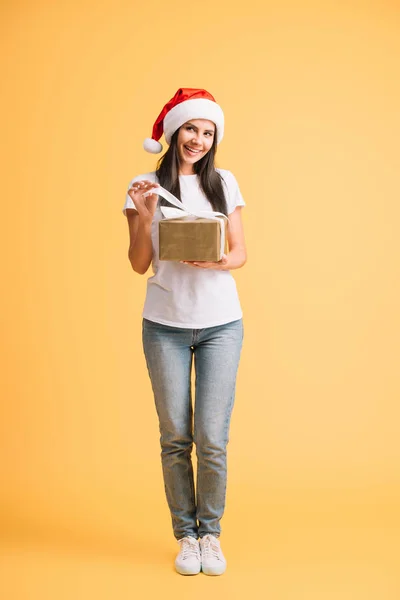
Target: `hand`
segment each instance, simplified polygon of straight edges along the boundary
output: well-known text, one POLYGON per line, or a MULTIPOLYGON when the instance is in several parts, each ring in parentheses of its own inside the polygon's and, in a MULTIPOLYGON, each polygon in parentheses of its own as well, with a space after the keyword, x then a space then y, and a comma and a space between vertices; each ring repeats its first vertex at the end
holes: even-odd
POLYGON ((144 219, 152 221, 157 205, 158 199, 158 195, 154 193, 147 194, 153 188, 159 187, 159 183, 154 183, 150 181, 144 180, 133 183, 131 188, 128 191, 129 196, 131 197, 140 216, 144 219))
POLYGON ((228 263, 228 258, 226 254, 223 254, 221 260, 217 262, 195 261, 180 261, 180 263, 196 268, 210 269, 223 270, 227 270, 226 266, 228 263))

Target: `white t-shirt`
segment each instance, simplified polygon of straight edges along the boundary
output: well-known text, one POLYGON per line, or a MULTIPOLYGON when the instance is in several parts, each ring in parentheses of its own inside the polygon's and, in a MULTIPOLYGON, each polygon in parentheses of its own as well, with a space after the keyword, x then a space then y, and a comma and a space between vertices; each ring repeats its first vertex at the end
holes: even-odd
MULTIPOLYGON (((159 245, 158 222, 163 217, 158 205, 153 218, 151 233, 153 250, 152 263, 153 275, 147 281, 147 292, 142 316, 149 320, 171 326, 183 328, 202 328, 220 325, 242 318, 242 312, 235 281, 230 271, 197 268, 174 261, 159 261, 159 245)), ((198 175, 179 175, 181 202, 191 210, 213 210, 211 204, 200 188, 198 175)), ((228 215, 232 213, 237 206, 245 206, 237 181, 230 171, 222 169, 216 169, 221 175, 226 185, 223 185, 228 207, 228 215)), ((131 180, 128 190, 135 181, 147 180, 159 183, 155 171, 140 175, 131 180)), ((126 209, 136 207, 127 193, 123 212, 126 216, 126 209)))

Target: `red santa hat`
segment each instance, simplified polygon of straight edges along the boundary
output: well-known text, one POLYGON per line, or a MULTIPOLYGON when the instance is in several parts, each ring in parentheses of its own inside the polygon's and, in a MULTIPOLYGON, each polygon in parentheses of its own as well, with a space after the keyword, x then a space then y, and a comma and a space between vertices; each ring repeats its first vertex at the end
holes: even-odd
POLYGON ((143 146, 146 151, 155 154, 162 152, 163 147, 159 140, 163 133, 168 144, 170 144, 171 138, 174 132, 187 121, 191 119, 206 119, 212 121, 216 126, 217 145, 222 140, 224 131, 224 115, 222 109, 216 102, 213 96, 204 89, 180 88, 173 97, 163 108, 156 120, 153 127, 152 137, 145 139, 143 146))

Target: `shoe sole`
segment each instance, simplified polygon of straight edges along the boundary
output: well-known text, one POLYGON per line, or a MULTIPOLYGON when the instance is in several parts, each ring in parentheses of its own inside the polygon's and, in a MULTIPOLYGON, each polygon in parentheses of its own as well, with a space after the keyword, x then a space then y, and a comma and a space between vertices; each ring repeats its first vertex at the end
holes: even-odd
POLYGON ((182 575, 189 576, 200 574, 201 570, 195 571, 188 571, 188 572, 180 570, 176 567, 175 568, 176 572, 182 575))
POLYGON ((194 567, 195 566, 185 568, 184 566, 181 567, 175 563, 174 565, 177 572, 182 575, 196 575, 200 573, 201 571, 201 562, 198 566, 194 567))
POLYGON ((205 575, 212 576, 218 576, 223 574, 226 570, 226 565, 221 571, 207 570, 202 569, 202 571, 205 575))

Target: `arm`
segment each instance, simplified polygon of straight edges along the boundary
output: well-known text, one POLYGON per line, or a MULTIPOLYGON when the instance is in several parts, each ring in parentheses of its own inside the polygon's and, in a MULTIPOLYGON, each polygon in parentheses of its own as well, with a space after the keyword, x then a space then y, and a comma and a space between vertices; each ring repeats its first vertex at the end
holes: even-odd
POLYGON ((128 193, 132 199, 135 208, 126 208, 126 213, 129 227, 130 241, 128 256, 133 269, 140 274, 145 274, 152 260, 152 251, 151 226, 154 214, 156 209, 158 198, 157 194, 151 192, 160 185, 158 184, 146 180, 133 183, 128 193))
POLYGON ((132 267, 134 271, 140 274, 145 274, 151 264, 152 256, 151 225, 151 221, 143 220, 135 209, 126 209, 129 229, 130 241, 128 256, 132 267))
POLYGON ((237 207, 229 216, 229 221, 227 231, 227 235, 229 251, 227 257, 227 263, 224 265, 222 270, 229 270, 242 267, 247 262, 247 254, 242 220, 241 211, 241 207, 237 207))

